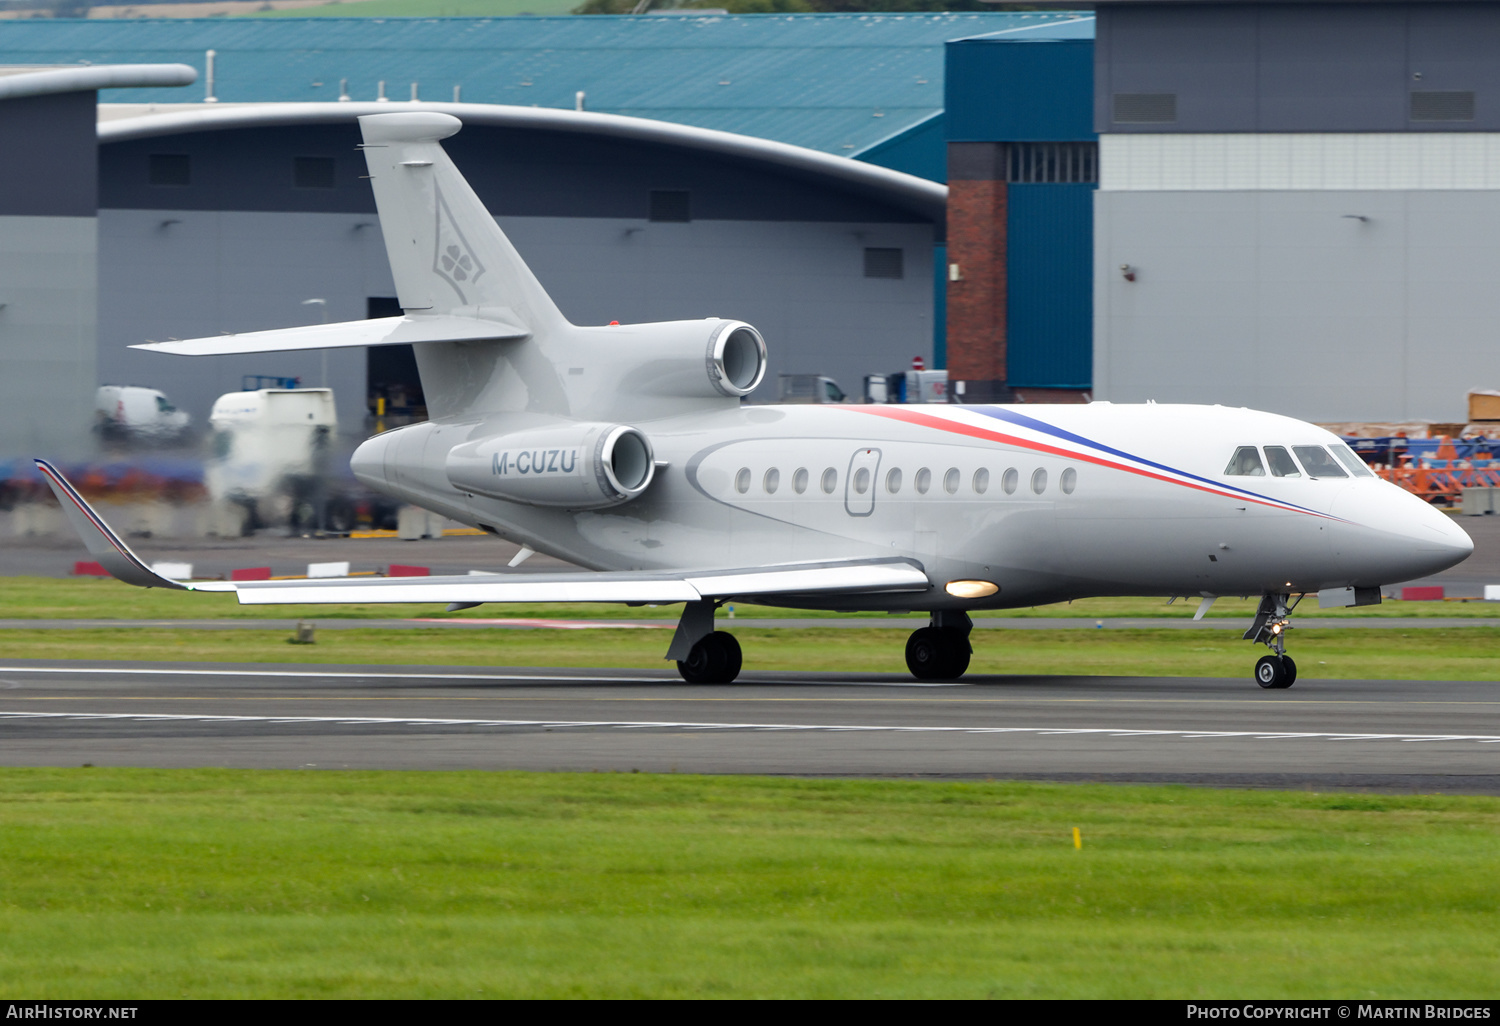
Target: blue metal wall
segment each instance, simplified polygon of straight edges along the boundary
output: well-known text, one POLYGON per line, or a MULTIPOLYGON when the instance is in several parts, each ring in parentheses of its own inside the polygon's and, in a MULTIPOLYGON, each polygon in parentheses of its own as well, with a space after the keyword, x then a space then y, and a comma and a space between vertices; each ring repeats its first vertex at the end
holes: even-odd
POLYGON ((1092 220, 1094 184, 1011 184, 1008 188, 1007 276, 1008 280, 1007 340, 1007 377, 1011 387, 1092 388, 1092 220))
POLYGON ((1091 20, 1087 21, 1088 38, 1021 41, 1001 36, 950 41, 946 49, 947 64, 945 92, 948 141, 1079 141, 1096 139, 1093 122, 1093 78, 1094 46, 1091 20))

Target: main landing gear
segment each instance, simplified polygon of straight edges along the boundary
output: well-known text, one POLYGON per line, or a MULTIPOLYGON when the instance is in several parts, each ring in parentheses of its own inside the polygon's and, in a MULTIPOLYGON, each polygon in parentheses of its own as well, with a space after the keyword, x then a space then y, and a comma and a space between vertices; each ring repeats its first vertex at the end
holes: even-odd
POLYGON ((666 657, 676 661, 679 673, 686 682, 696 684, 729 684, 736 679, 743 665, 740 645, 732 634, 714 629, 714 611, 717 605, 709 599, 686 604, 666 657))
POLYGON ((969 640, 972 622, 964 611, 934 611, 931 625, 914 631, 909 638, 905 650, 906 662, 911 673, 921 680, 946 680, 961 677, 969 666, 972 650, 969 640))
POLYGON ((1267 645, 1272 654, 1261 657, 1256 664, 1254 675, 1257 683, 1264 689, 1283 689, 1291 687, 1297 676, 1297 668, 1293 659, 1285 654, 1285 632, 1291 629, 1290 615, 1297 603, 1290 603, 1290 595, 1285 593, 1267 593, 1262 598, 1251 627, 1244 635, 1244 639, 1267 645))

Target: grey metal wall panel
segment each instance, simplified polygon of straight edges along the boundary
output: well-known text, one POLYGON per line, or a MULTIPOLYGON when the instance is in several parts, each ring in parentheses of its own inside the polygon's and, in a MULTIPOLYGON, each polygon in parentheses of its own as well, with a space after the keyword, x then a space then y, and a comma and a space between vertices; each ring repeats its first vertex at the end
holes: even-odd
POLYGON ((0 102, 0 216, 93 217, 97 209, 98 184, 96 92, 87 91, 20 98, 0 102))
POLYGON ((4 217, 0 217, 0 303, 0 352, 4 352, 5 372, 0 377, 0 458, 39 456, 74 459, 88 451, 96 380, 95 347, 96 320, 95 301, 97 253, 97 221, 91 217, 4 217))
POLYGON ((1498 130, 1500 119, 1500 5, 1485 3, 1407 3, 1205 4, 1151 4, 1105 5, 1098 11, 1094 124, 1099 132, 1313 132, 1498 130), (1475 91, 1476 115, 1472 122, 1410 120, 1410 95, 1413 90, 1475 91), (1113 122, 1111 100, 1115 94, 1175 94, 1178 115, 1173 123, 1134 124, 1113 122))
POLYGON ((1255 8, 1259 21, 1259 113, 1256 125, 1260 131, 1388 131, 1406 127, 1406 5, 1363 4, 1359 5, 1269 5, 1255 8))
POLYGON ((1315 421, 1424 419, 1462 420, 1467 389, 1500 382, 1500 347, 1494 344, 1494 325, 1500 322, 1500 298, 1492 284, 1500 278, 1500 193, 1452 190, 1415 192, 1099 192, 1095 202, 1095 396, 1120 401, 1214 402, 1276 411, 1315 421), (1126 282, 1117 269, 1126 262, 1138 269, 1136 282, 1126 282))
MULTIPOLYGON (((1118 93, 1171 93, 1177 96, 1177 121, 1169 128, 1154 127, 1158 130, 1187 131, 1253 131, 1256 117, 1256 45, 1257 15, 1253 8, 1230 4, 1186 8, 1159 6, 1125 10, 1107 6, 1097 10, 1099 45, 1107 46, 1106 65, 1096 73, 1096 132, 1133 130, 1113 123, 1111 97, 1118 93)), ((1150 125, 1135 130, 1154 130, 1150 125)))
MULTIPOLYGON (((697 221, 679 225, 615 219, 502 217, 499 221, 567 316, 578 324, 716 316, 744 318, 763 330, 771 352, 768 381, 755 398, 774 401, 776 374, 783 372, 829 373, 855 394, 862 374, 899 370, 915 355, 933 358, 933 227, 926 225, 846 223, 697 221), (866 279, 863 264, 865 247, 901 247, 907 274, 901 279, 866 279)), ((160 387, 197 418, 205 416, 215 396, 238 388, 245 373, 301 376, 308 385, 319 382, 319 354, 270 354, 258 357, 176 358, 126 349, 132 342, 315 323, 320 317, 302 299, 326 298, 329 320, 362 318, 368 297, 394 295, 380 230, 371 218, 355 214, 103 210, 100 216, 100 380, 160 387)), ((329 356, 330 384, 336 391, 343 430, 357 430, 363 417, 365 358, 358 351, 329 356)))

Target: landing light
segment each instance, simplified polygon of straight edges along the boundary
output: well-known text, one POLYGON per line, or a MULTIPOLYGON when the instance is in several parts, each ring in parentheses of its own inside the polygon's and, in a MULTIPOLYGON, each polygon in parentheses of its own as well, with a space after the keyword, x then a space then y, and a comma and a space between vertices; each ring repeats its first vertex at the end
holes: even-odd
POLYGON ((968 599, 984 598, 995 594, 1000 590, 998 585, 991 582, 978 580, 956 580, 948 583, 945 587, 946 592, 951 596, 968 599))

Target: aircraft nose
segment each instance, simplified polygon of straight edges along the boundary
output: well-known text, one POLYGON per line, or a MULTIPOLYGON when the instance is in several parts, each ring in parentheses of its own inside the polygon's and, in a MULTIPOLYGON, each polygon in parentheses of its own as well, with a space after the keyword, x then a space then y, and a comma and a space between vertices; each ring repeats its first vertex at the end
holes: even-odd
POLYGON ((1334 512, 1354 527, 1347 551, 1358 565, 1357 575, 1371 584, 1386 584, 1430 576, 1460 563, 1473 552, 1473 539, 1446 514, 1394 485, 1372 482, 1373 488, 1349 489, 1336 505, 1334 512))

